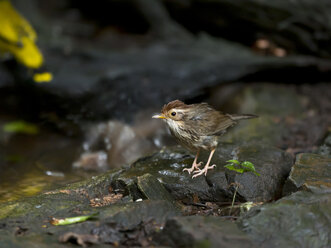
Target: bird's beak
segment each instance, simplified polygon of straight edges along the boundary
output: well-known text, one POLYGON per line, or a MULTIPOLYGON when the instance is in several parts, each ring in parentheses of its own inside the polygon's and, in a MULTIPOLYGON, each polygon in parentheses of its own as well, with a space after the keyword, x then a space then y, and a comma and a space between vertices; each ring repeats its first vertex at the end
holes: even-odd
POLYGON ((162 114, 158 114, 153 116, 151 117, 153 118, 166 119, 166 117, 162 114))

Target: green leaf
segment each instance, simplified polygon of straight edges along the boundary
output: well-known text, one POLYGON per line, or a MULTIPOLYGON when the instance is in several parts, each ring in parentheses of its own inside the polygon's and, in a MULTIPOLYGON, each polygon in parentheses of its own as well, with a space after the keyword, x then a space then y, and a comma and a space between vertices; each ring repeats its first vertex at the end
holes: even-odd
POLYGON ((253 164, 254 163, 252 163, 248 161, 244 161, 244 163, 243 161, 241 165, 245 167, 250 168, 254 170, 255 170, 255 168, 253 164))
POLYGON ((240 162, 237 160, 229 160, 225 162, 233 163, 239 165, 240 165, 240 162))
POLYGON ((260 176, 260 173, 259 173, 255 171, 253 173, 258 176, 260 176))
POLYGON ((231 163, 224 166, 226 167, 226 168, 233 171, 240 173, 248 172, 252 172, 256 175, 259 176, 261 175, 257 172, 256 171, 254 166, 253 163, 249 162, 250 161, 245 161, 241 163, 237 160, 228 160, 227 162, 231 163))
POLYGON ((94 213, 94 214, 82 216, 70 217, 62 219, 52 218, 51 223, 51 224, 56 225, 67 225, 76 223, 83 222, 97 215, 99 213, 94 213))
POLYGON ((235 171, 239 173, 243 173, 244 171, 244 169, 236 167, 236 166, 232 164, 228 164, 228 165, 223 166, 230 170, 235 171))
POLYGON ((39 131, 37 126, 33 124, 22 121, 15 121, 7 123, 3 127, 3 131, 9 133, 16 133, 33 134, 37 134, 38 132, 39 131))
POLYGON ((246 171, 250 171, 255 172, 256 171, 254 165, 250 162, 246 161, 241 164, 244 168, 245 166, 246 171))

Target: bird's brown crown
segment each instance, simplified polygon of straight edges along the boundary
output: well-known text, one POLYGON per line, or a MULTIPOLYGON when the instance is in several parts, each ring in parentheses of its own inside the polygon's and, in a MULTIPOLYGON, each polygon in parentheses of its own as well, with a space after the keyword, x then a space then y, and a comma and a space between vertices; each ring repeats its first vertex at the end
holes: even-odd
POLYGON ((170 102, 169 103, 164 105, 161 112, 164 113, 166 113, 172 109, 176 108, 183 109, 189 108, 190 107, 183 102, 179 100, 175 100, 170 102))

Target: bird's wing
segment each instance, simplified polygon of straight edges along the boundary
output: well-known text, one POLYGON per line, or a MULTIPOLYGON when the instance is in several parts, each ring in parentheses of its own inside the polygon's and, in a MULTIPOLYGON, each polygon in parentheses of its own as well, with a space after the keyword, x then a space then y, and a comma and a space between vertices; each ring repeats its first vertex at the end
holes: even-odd
POLYGON ((222 135, 225 131, 228 128, 232 126, 235 122, 228 116, 221 113, 217 111, 216 110, 213 114, 212 118, 209 118, 209 121, 205 122, 204 128, 201 133, 203 135, 209 136, 216 135, 222 135))
POLYGON ((232 126, 236 123, 233 119, 230 118, 230 116, 226 115, 220 113, 215 124, 215 127, 213 132, 211 129, 211 134, 208 135, 220 135, 224 133, 226 129, 232 126))
POLYGON ((222 113, 214 109, 207 104, 200 104, 196 106, 196 111, 194 111, 194 115, 190 117, 189 121, 192 126, 193 129, 196 130, 199 135, 207 136, 216 135, 220 135, 229 127, 236 123, 235 122, 229 115, 222 114, 222 113))

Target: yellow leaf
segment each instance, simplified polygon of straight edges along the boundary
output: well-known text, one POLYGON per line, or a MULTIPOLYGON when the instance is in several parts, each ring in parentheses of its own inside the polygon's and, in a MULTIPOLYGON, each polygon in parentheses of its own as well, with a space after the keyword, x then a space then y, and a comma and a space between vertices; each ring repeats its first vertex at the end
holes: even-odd
POLYGON ((30 68, 39 68, 43 63, 43 57, 41 53, 35 43, 37 37, 36 33, 30 24, 14 9, 9 1, 5 0, 0 0, 0 25, 1 23, 0 32, 0 50, 3 53, 11 53, 15 57, 17 61, 30 68))
POLYGON ((38 48, 33 41, 26 37, 22 37, 24 38, 21 38, 22 47, 17 46, 9 44, 3 44, 0 39, 0 49, 4 48, 12 54, 14 55, 17 60, 21 63, 26 66, 34 69, 38 68, 42 65, 43 61, 43 57, 38 48))
POLYGON ((1 37, 9 42, 14 43, 19 43, 22 37, 26 36, 33 41, 37 39, 36 33, 32 27, 25 18, 16 11, 8 0, 2 0, 0 3, 0 24, 1 22, 0 35, 1 37))
POLYGON ((46 72, 42 72, 44 73, 35 73, 33 77, 33 80, 38 83, 50 82, 53 78, 53 77, 52 73, 46 72))

